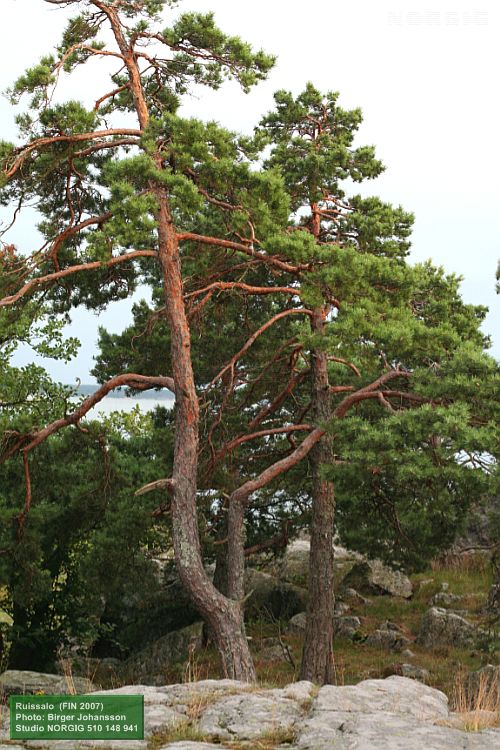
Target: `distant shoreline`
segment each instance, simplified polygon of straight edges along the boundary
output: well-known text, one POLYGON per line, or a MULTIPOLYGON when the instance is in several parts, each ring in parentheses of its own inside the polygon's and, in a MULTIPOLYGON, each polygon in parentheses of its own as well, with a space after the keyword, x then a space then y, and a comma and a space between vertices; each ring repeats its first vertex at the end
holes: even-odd
MULTIPOLYGON (((105 398, 112 399, 130 399, 135 400, 173 401, 174 396, 170 391, 164 390, 151 390, 133 393, 127 387, 111 390, 105 398)), ((84 384, 76 388, 76 397, 87 397, 92 395, 99 389, 100 385, 84 384)), ((74 387, 70 383, 67 387, 74 387)))

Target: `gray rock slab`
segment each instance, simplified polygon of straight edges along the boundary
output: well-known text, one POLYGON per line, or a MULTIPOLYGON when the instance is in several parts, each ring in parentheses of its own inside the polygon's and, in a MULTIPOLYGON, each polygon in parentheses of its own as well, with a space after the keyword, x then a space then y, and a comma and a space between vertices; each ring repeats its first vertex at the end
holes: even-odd
POLYGON ((321 688, 316 699, 314 712, 337 712, 342 711, 358 713, 380 711, 410 716, 422 721, 441 720, 448 718, 448 698, 444 693, 414 680, 398 676, 392 676, 383 680, 375 679, 367 680, 353 686, 325 686, 321 688))
POLYGON ((216 745, 209 743, 202 742, 184 741, 169 743, 165 745, 160 746, 158 750, 222 750, 221 746, 220 744, 216 745))
POLYGON ((437 726, 406 715, 378 711, 369 713, 337 712, 327 713, 321 712, 306 722, 294 746, 294 750, 498 750, 500 733, 482 733, 475 735, 445 726, 437 726))
POLYGON ((249 740, 256 739, 270 731, 288 729, 293 728, 302 716, 300 708, 296 701, 275 695, 268 695, 264 692, 260 694, 249 693, 245 695, 234 695, 225 697, 210 705, 203 713, 199 722, 199 730, 203 733, 222 740, 249 740))
POLYGON ((124 750, 147 750, 148 742, 139 740, 72 740, 65 741, 59 740, 55 741, 45 740, 33 740, 25 742, 24 748, 35 748, 39 750, 47 748, 51 750, 111 750, 114 748, 121 748, 124 750))
POLYGON ((6 695, 19 694, 31 694, 39 692, 49 695, 66 694, 74 690, 78 693, 85 693, 90 692, 95 688, 90 680, 79 677, 75 677, 68 681, 63 675, 57 674, 42 673, 28 670, 8 670, 0 674, 0 692, 6 695))

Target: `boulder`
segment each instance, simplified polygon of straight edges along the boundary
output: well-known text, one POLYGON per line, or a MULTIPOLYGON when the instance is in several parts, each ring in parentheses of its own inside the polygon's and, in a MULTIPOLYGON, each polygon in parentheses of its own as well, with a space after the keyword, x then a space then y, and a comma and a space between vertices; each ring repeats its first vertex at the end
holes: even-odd
POLYGON ((300 634, 304 634, 306 627, 306 612, 300 612, 295 615, 289 620, 288 627, 289 631, 293 633, 300 634))
POLYGON ((345 599, 353 606, 368 606, 372 603, 370 600, 363 596, 353 588, 347 587, 342 590, 341 594, 343 602, 345 599))
POLYGON ((348 639, 352 639, 360 630, 361 626, 361 622, 359 618, 355 616, 344 616, 342 617, 334 617, 334 632, 337 637, 348 639))
POLYGON ((440 591, 433 596, 430 603, 434 606, 443 607, 447 607, 455 605, 459 601, 464 597, 454 594, 450 592, 446 591, 440 591))
POLYGON ((384 671, 384 676, 397 675, 427 683, 430 677, 430 674, 428 670, 421 668, 409 663, 393 664, 384 671))
POLYGON ((364 642, 368 646, 385 650, 397 652, 400 652, 407 648, 412 642, 398 630, 380 628, 371 633, 364 642))
POLYGON ((76 691, 77 694, 90 692, 96 688, 90 680, 82 677, 68 677, 58 674, 41 673, 32 671, 18 670, 7 670, 0 675, 0 692, 7 696, 14 694, 31 694, 40 693, 49 695, 66 694, 76 691))
POLYGON ((344 588, 353 588, 365 594, 387 594, 404 598, 410 598, 413 593, 412 583, 406 575, 400 571, 390 568, 379 560, 366 560, 368 561, 359 562, 354 565, 343 581, 344 588))
POLYGON ((350 606, 346 603, 342 601, 336 600, 334 606, 334 616, 338 616, 339 617, 344 615, 350 610, 350 606))
POLYGON ((123 665, 123 673, 137 681, 147 685, 160 685, 165 683, 166 672, 167 668, 186 661, 190 651, 201 646, 202 639, 203 623, 197 622, 187 627, 168 633, 125 661, 123 665))
POLYGON ((481 632, 476 627, 461 616, 442 608, 432 607, 425 614, 422 620, 419 633, 416 641, 418 644, 427 648, 433 648, 437 646, 445 645, 461 647, 473 647, 481 635, 481 632))
MULTIPOLYGON (((308 538, 301 538, 293 541, 288 545, 284 553, 276 567, 276 573, 280 580, 300 586, 307 587, 308 583, 309 571, 310 542, 308 538)), ((340 584, 356 561, 363 559, 360 554, 340 546, 334 545, 334 578, 336 587, 340 584)))
POLYGON ((290 583, 282 582, 272 575, 250 568, 245 572, 245 592, 248 597, 245 606, 245 613, 248 618, 279 619, 288 619, 306 608, 308 595, 306 590, 290 583))

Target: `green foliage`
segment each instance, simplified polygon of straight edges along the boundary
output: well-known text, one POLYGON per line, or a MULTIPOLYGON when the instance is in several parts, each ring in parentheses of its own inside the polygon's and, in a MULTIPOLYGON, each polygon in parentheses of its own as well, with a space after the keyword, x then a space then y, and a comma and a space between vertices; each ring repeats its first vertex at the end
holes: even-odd
POLYGON ((163 37, 170 48, 178 53, 173 58, 174 71, 177 68, 185 73, 189 71, 196 83, 204 84, 216 89, 220 87, 225 77, 234 77, 246 92, 259 81, 265 78, 275 62, 275 58, 260 51, 254 53, 248 43, 243 42, 240 38, 226 35, 215 25, 213 13, 204 14, 198 13, 187 13, 181 15, 172 27, 164 29, 163 37), (208 60, 207 64, 202 63, 201 58, 208 60), (195 62, 198 57, 200 62, 195 62))
POLYGON ((33 493, 35 500, 19 541, 13 545, 18 528, 19 496, 22 487, 21 464, 10 462, 1 466, 0 510, 2 534, 0 547, 13 549, 10 555, 1 558, 0 581, 8 590, 8 611, 14 618, 10 664, 20 668, 51 669, 57 650, 75 638, 82 648, 96 647, 101 638, 114 642, 119 654, 128 647, 122 636, 126 598, 139 610, 158 589, 153 565, 148 559, 148 548, 153 549, 159 538, 150 516, 159 499, 154 493, 137 499, 133 492, 165 468, 172 447, 170 439, 152 426, 151 418, 127 416, 107 419, 105 424, 88 423, 86 435, 76 430, 67 431, 41 446, 31 461, 33 493))

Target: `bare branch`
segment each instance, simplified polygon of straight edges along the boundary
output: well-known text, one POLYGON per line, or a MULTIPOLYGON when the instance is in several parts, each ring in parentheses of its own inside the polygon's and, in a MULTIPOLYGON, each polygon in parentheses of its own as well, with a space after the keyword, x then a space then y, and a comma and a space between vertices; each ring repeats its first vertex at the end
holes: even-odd
POLYGON ((232 493, 230 498, 230 502, 246 502, 252 493, 263 487, 296 464, 304 458, 325 433, 325 429, 315 428, 293 452, 284 458, 268 467, 259 475, 255 479, 249 480, 232 493))
POLYGON ((276 322, 281 319, 290 315, 299 314, 310 315, 313 313, 305 308, 297 308, 283 311, 274 316, 263 325, 251 336, 240 350, 231 359, 213 379, 209 384, 208 388, 212 387, 223 375, 224 373, 233 368, 236 363, 246 352, 250 348, 257 338, 276 322))
POLYGON ((174 392, 175 386, 173 378, 164 376, 147 376, 131 373, 127 373, 113 377, 99 388, 96 392, 84 400, 81 405, 70 414, 51 423, 36 433, 29 436, 32 440, 21 450, 26 454, 59 430, 70 425, 77 425, 80 420, 111 391, 120 387, 125 386, 142 391, 154 388, 165 388, 174 392))
POLYGON ((174 480, 170 478, 165 478, 154 481, 145 485, 139 489, 133 494, 136 496, 140 496, 156 490, 172 490, 174 485, 174 480))
POLYGON ((185 295, 188 298, 200 295, 212 290, 218 289, 223 290, 239 289, 249 294, 255 294, 264 295, 278 293, 285 293, 300 296, 300 289, 292 287, 263 287, 253 286, 239 282, 215 282, 201 289, 189 293, 185 295))

